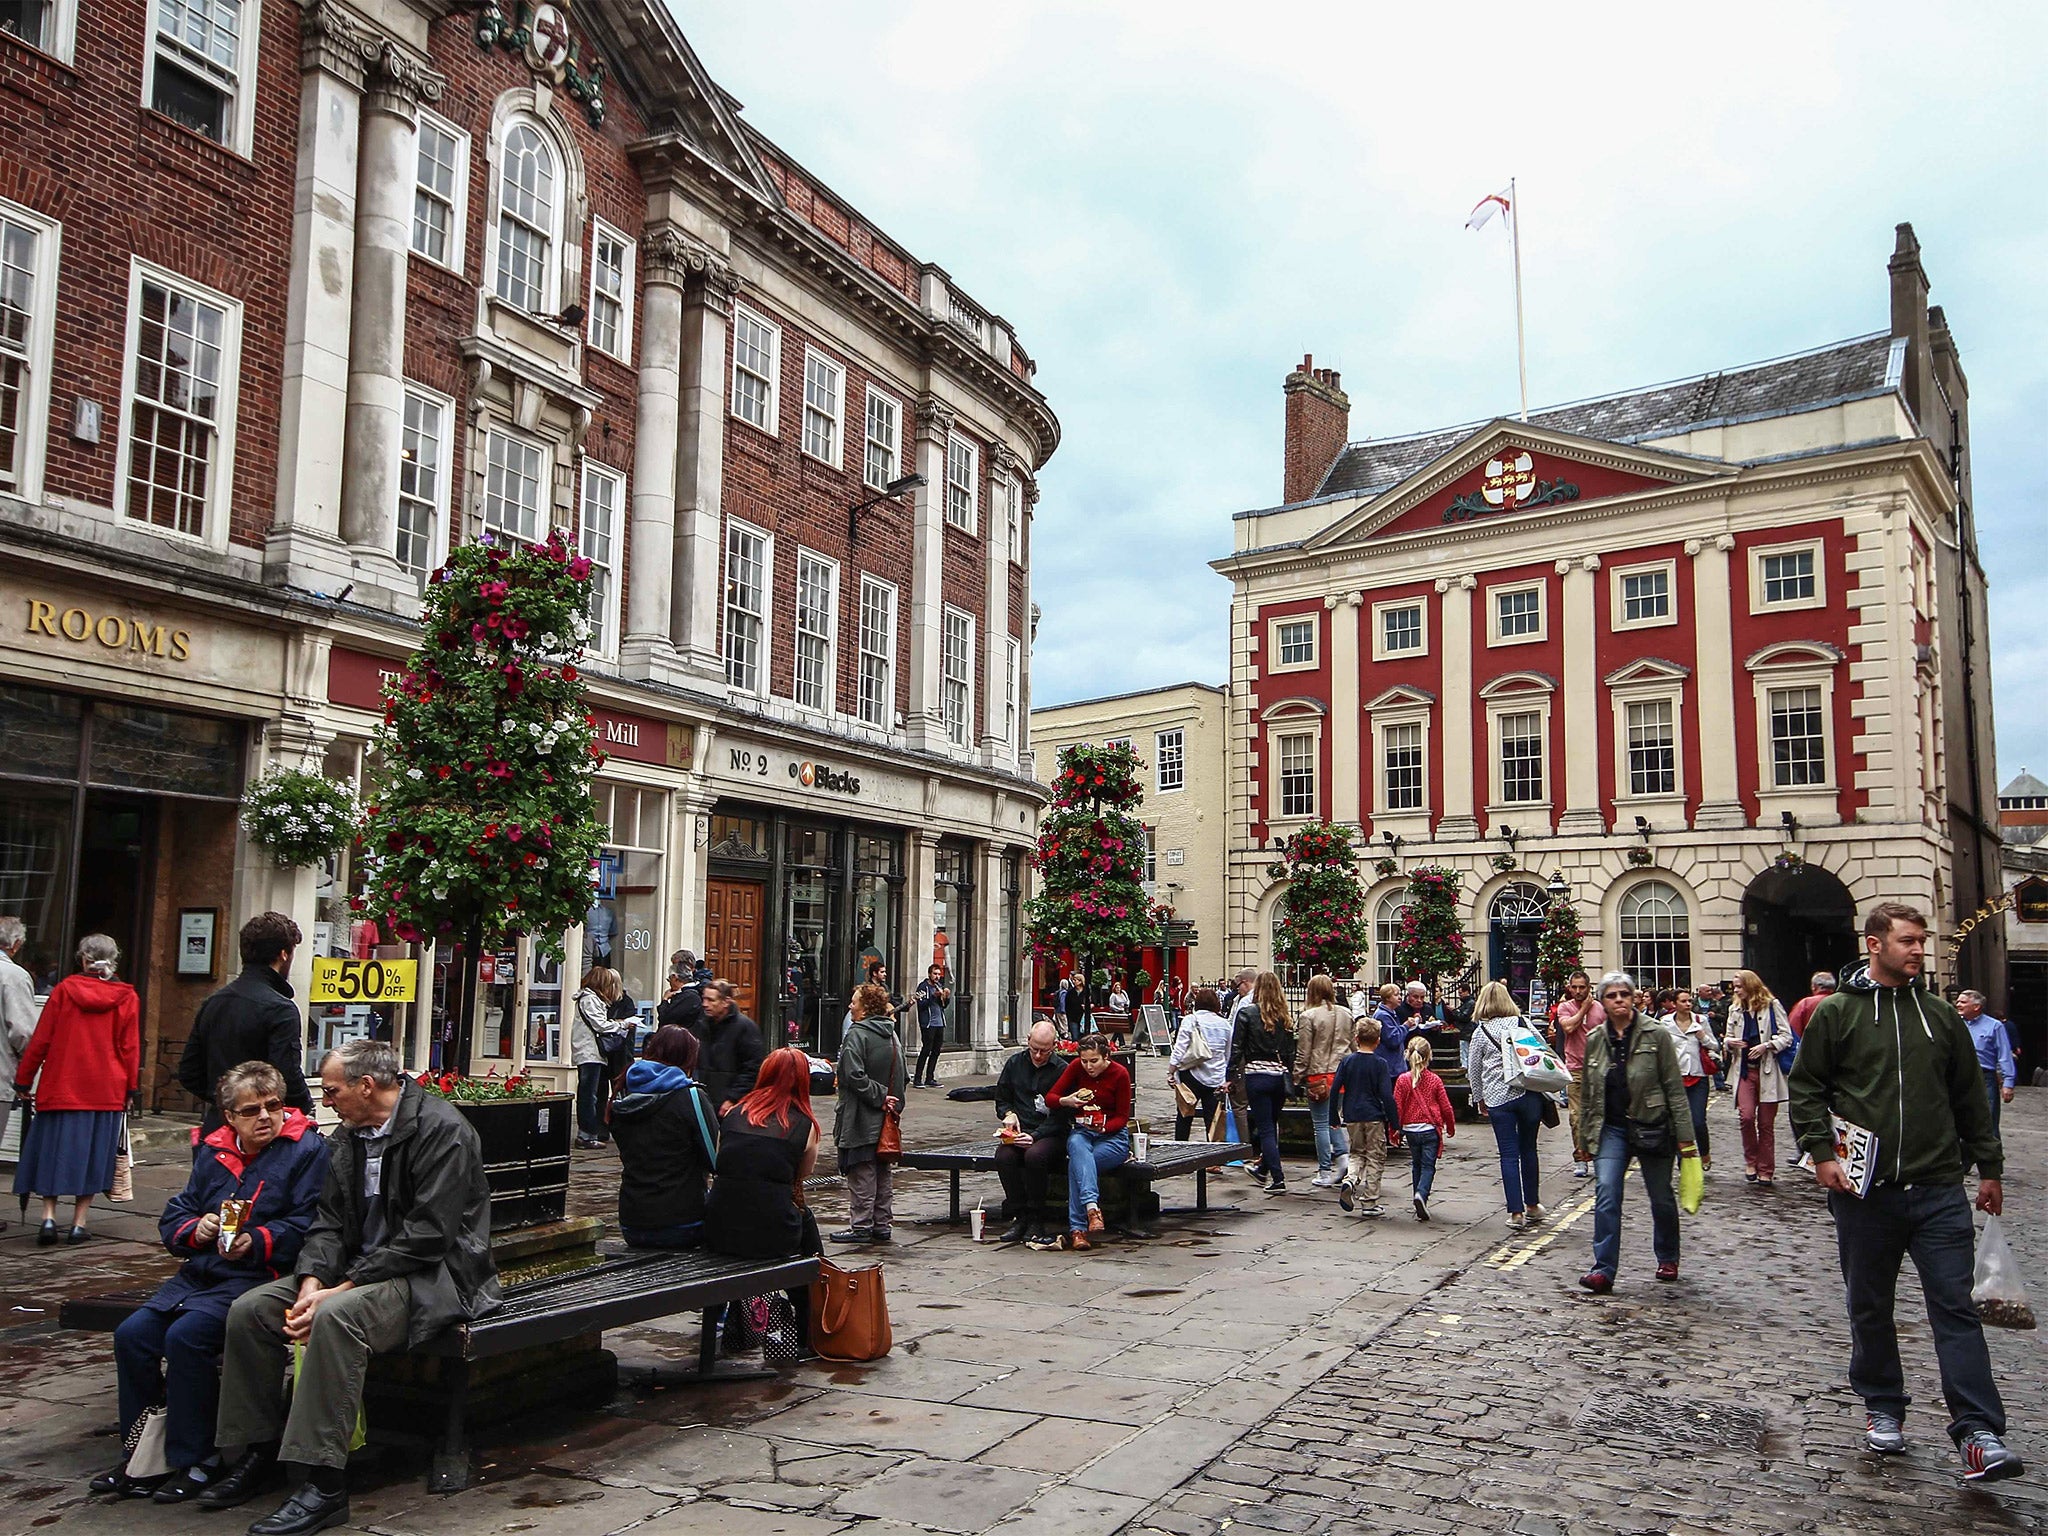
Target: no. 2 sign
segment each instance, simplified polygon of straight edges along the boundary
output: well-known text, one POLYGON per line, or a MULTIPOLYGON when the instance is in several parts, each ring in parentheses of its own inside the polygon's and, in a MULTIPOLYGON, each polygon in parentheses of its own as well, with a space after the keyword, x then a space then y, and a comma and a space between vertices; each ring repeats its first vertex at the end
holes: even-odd
POLYGON ((314 958, 310 999, 314 1003, 355 1003, 410 1002, 416 999, 418 961, 413 959, 367 960, 348 958, 314 958))

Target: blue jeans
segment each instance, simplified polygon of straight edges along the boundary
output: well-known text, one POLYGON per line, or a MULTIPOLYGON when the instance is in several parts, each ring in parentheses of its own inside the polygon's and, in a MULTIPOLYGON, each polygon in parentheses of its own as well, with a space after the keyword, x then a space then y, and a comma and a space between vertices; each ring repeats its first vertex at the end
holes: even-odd
POLYGON ((1069 1132, 1067 1140, 1069 1196, 1069 1230, 1085 1231, 1087 1207, 1100 1204, 1100 1176, 1126 1163, 1130 1155, 1127 1131, 1110 1134, 1098 1133, 1077 1127, 1069 1132))
POLYGON ((1542 1113, 1542 1099, 1538 1094, 1525 1092, 1500 1107, 1490 1107, 1487 1111, 1497 1142, 1506 1207, 1510 1213, 1522 1213, 1527 1206, 1539 1203, 1539 1163, 1537 1145, 1542 1113))
MULTIPOLYGON (((1983 1075, 1989 1097, 1994 1134, 2000 1134, 2003 1080, 1998 1068, 1983 1070, 1983 1075)), ((4 1126, 0 1126, 0 1130, 4 1130, 4 1126)))
POLYGON ((1281 1163, 1278 1136, 1278 1119, 1285 1103, 1288 1079, 1282 1073, 1248 1073, 1243 1079, 1254 1128, 1253 1144, 1260 1150, 1260 1161, 1255 1170, 1276 1181, 1284 1181, 1284 1170, 1281 1163))
POLYGON ((1918 1273, 1937 1356, 1944 1397, 1951 1413, 1950 1436, 1959 1443, 1970 1432, 1984 1429, 2003 1436, 2006 1419, 1972 1295, 1975 1238, 1969 1202, 1961 1184, 1923 1185, 1907 1189, 1880 1182, 1862 1199, 1831 1191, 1827 1199, 1837 1227, 1839 1260, 1845 1283, 1852 1341, 1849 1383, 1870 1410, 1903 1418, 1910 1399, 1905 1390, 1894 1319, 1897 1282, 1903 1257, 1910 1253, 1918 1273))
POLYGON ((1596 1199, 1594 1214, 1593 1270, 1613 1277, 1619 1264, 1625 1174, 1631 1155, 1636 1156, 1652 1209, 1654 1254, 1659 1263, 1677 1264, 1680 1252, 1679 1209, 1673 1182, 1675 1155, 1647 1156, 1631 1153, 1626 1127, 1611 1125, 1603 1127, 1599 1146, 1595 1149, 1596 1199))
POLYGON ((577 1068, 577 1092, 576 1105, 579 1134, 592 1139, 604 1139, 608 1129, 602 1117, 605 1101, 606 1065, 601 1061, 580 1064, 577 1068))
POLYGON ((214 1455, 226 1316, 186 1310, 164 1311, 142 1307, 121 1323, 114 1334, 120 1420, 124 1433, 148 1406, 167 1404, 166 1460, 174 1471, 201 1464, 214 1455))
POLYGON ((1341 1106, 1333 1084, 1330 1098, 1322 1103, 1310 1102, 1313 1134, 1319 1173, 1331 1172, 1340 1156, 1348 1155, 1348 1133, 1334 1115, 1341 1106))
POLYGON ((1441 1133, 1433 1128, 1422 1131, 1404 1131, 1403 1135, 1409 1150, 1411 1159, 1411 1180, 1415 1197, 1427 1201, 1432 1187, 1441 1145, 1441 1133))
POLYGON ((1711 1154, 1707 1115, 1707 1103, 1710 1090, 1708 1080, 1703 1076, 1699 1081, 1685 1088, 1695 1134, 1695 1143, 1702 1158, 1709 1158, 1711 1154))

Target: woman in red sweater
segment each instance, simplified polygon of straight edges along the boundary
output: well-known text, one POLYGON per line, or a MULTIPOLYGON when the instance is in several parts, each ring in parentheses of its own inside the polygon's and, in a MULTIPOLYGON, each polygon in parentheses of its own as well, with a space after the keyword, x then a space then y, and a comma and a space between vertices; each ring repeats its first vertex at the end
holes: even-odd
POLYGON ((33 1095, 36 1114, 21 1151, 14 1184, 16 1195, 41 1194, 44 1213, 37 1244, 47 1246, 57 1242, 56 1212, 60 1195, 75 1201, 69 1241, 75 1245, 87 1239, 86 1215, 94 1195, 111 1189, 127 1104, 139 1087, 139 1002, 134 987, 113 979, 120 958, 117 944, 103 933, 82 938, 77 950, 81 971, 59 982, 48 996, 36 1029, 17 1066, 15 1088, 18 1099, 33 1095))
POLYGON ((1429 1221, 1427 1204, 1442 1143, 1455 1135, 1455 1117, 1442 1080, 1430 1067, 1431 1049, 1427 1038, 1419 1034, 1409 1038, 1406 1054, 1411 1069, 1395 1081, 1396 1111, 1401 1133, 1410 1151, 1414 1210, 1418 1220, 1429 1221))
POLYGON ((1063 1248, 1085 1251, 1093 1247, 1089 1237, 1105 1228, 1099 1204, 1100 1175, 1124 1164, 1130 1158, 1127 1126, 1134 1102, 1130 1072, 1111 1059, 1107 1039, 1098 1033, 1086 1036, 1079 1044, 1077 1055, 1045 1097, 1049 1111, 1063 1111, 1072 1117, 1067 1139, 1069 1197, 1068 1232, 1058 1238, 1035 1239, 1030 1246, 1040 1249, 1063 1248))

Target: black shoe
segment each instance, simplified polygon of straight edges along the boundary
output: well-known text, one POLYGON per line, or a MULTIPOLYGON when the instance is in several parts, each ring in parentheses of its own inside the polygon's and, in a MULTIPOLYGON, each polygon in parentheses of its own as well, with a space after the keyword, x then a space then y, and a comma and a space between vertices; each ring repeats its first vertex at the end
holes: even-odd
POLYGON ((37 1246, 55 1246, 59 1240, 58 1228, 54 1220, 46 1220, 41 1223, 37 1238, 37 1246))
POLYGON ((277 1478, 277 1463, 273 1447, 250 1448, 220 1477, 212 1481, 196 1495, 195 1503, 202 1509, 217 1510, 239 1505, 270 1487, 277 1478))
POLYGON ((158 1486, 167 1480, 165 1476, 147 1477, 131 1477, 123 1464, 92 1478, 87 1486, 94 1495, 113 1495, 126 1498, 149 1498, 158 1486))
POLYGON ((1025 1241, 1029 1234, 1028 1225, 1023 1219, 1014 1222, 1001 1233, 997 1240, 999 1244, 1010 1245, 1025 1241))
POLYGON ((875 1229, 870 1236, 869 1241, 874 1244, 885 1245, 893 1242, 892 1229, 875 1229))
POLYGON ((347 1522, 349 1518, 349 1501, 345 1490, 334 1494, 324 1494, 308 1481, 273 1514, 255 1522, 248 1528, 250 1536, 301 1536, 347 1522))
POLYGON ((873 1233, 866 1229, 849 1228, 845 1230, 826 1234, 828 1241, 846 1244, 866 1244, 873 1240, 873 1233))
POLYGON ((216 1463, 209 1468, 188 1468, 174 1473, 162 1481, 153 1494, 153 1502, 160 1504, 180 1504, 193 1499, 220 1476, 222 1468, 216 1463), (195 1480, 194 1472, 201 1473, 195 1480))
POLYGON ((77 1245, 82 1244, 88 1240, 90 1235, 88 1229, 83 1226, 73 1225, 70 1229, 66 1240, 69 1245, 77 1245))

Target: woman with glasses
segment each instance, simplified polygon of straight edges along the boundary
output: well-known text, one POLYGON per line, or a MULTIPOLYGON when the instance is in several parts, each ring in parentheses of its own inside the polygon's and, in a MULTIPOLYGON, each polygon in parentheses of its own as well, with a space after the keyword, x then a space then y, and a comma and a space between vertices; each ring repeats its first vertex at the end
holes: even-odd
POLYGON ((253 1060, 232 1068, 218 1080, 214 1100, 226 1121, 200 1144, 186 1188, 168 1202, 159 1221, 161 1241, 182 1264, 179 1270, 115 1330, 114 1341, 122 1429, 126 1434, 149 1407, 166 1405, 165 1456, 169 1475, 131 1478, 124 1463, 90 1480, 90 1491, 170 1504, 188 1501, 223 1470, 214 1442, 226 1317, 233 1301, 247 1290, 290 1273, 316 1211, 327 1167, 327 1148, 308 1116, 284 1103, 287 1084, 274 1066, 253 1060))

